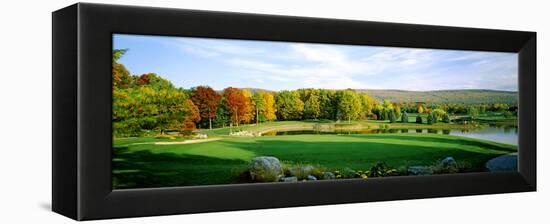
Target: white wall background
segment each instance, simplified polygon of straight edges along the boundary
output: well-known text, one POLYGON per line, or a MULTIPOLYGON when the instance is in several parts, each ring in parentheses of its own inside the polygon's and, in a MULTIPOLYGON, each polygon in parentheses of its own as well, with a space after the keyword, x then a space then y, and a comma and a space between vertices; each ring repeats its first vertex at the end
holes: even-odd
MULTIPOLYGON (((0 223, 71 223, 71 220, 49 211, 51 202, 51 12, 75 2, 62 0, 38 1, 7 0, 1 3, 0 18, 0 133, 0 223)), ((92 2, 195 9, 289 15, 439 25, 538 31, 538 115, 538 127, 550 126, 550 120, 544 114, 550 110, 547 100, 550 93, 550 88, 545 88, 549 83, 549 58, 550 25, 546 1, 509 1, 505 0, 487 1, 472 0, 448 1, 433 0, 427 1, 394 0, 390 1, 345 1, 251 0, 216 1, 212 0, 178 1, 161 0, 118 1, 90 1, 92 2)), ((550 197, 548 163, 550 155, 548 151, 550 129, 538 128, 538 164, 539 192, 416 200, 277 209, 124 219, 96 221, 99 223, 303 223, 477 223, 540 223, 549 220, 548 207, 550 197)))

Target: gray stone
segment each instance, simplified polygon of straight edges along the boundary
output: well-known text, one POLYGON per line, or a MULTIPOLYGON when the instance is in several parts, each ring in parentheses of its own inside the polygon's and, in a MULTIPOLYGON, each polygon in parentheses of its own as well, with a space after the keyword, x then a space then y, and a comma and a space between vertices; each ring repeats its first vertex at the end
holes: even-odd
POLYGON ((281 181, 284 182, 297 182, 298 180, 298 178, 294 176, 290 177, 285 177, 281 178, 281 181))
POLYGON ((452 157, 448 157, 444 158, 444 159, 440 161, 440 165, 445 166, 457 166, 457 164, 454 158, 452 157))
POLYGON ((316 181, 317 179, 315 176, 309 175, 307 177, 308 182, 309 181, 316 181))
POLYGON ((283 171, 280 162, 276 157, 263 156, 253 158, 250 164, 249 169, 252 180, 258 182, 274 182, 279 180, 282 175, 283 177, 283 171))
POLYGON ((409 175, 428 175, 433 174, 433 170, 430 167, 426 166, 412 166, 408 167, 408 171, 407 169, 409 175))
POLYGON ((493 172, 502 171, 517 171, 518 169, 517 165, 518 163, 517 159, 518 159, 517 153, 511 153, 513 154, 508 154, 499 156, 490 160, 486 163, 486 167, 489 171, 493 172))
POLYGON ((327 180, 334 179, 337 177, 331 172, 325 172, 323 176, 323 179, 327 180))

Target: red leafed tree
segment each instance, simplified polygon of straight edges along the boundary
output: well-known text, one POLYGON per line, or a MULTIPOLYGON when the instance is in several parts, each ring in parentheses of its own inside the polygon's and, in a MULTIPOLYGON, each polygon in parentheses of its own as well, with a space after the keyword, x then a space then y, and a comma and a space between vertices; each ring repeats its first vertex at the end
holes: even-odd
POLYGON ((226 100, 228 108, 229 111, 228 111, 231 116, 231 121, 237 125, 243 120, 243 116, 242 116, 246 111, 246 102, 247 98, 246 97, 240 89, 231 87, 229 87, 225 89, 223 95, 226 100))
POLYGON ((219 94, 210 87, 206 86, 197 86, 191 96, 193 103, 198 107, 200 114, 201 119, 208 120, 209 122, 209 128, 212 129, 212 119, 215 119, 216 115, 216 110, 218 106, 220 100, 222 95, 219 94))
POLYGON ((137 81, 137 85, 148 85, 150 81, 150 74, 144 74, 140 76, 137 81))

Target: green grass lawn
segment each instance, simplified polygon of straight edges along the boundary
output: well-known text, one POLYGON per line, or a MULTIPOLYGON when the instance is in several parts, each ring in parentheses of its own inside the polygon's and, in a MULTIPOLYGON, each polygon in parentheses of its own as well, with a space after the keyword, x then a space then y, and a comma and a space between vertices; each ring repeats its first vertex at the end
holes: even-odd
POLYGON ((155 145, 154 142, 159 140, 150 137, 115 139, 113 153, 113 185, 114 189, 220 184, 236 183, 240 172, 245 170, 250 159, 256 156, 275 156, 284 162, 320 164, 330 170, 340 170, 346 168, 366 170, 381 160, 394 167, 404 169, 410 165, 431 165, 438 160, 451 155, 458 161, 466 161, 472 165, 472 171, 483 171, 485 162, 491 158, 517 150, 516 146, 454 136, 430 134, 375 134, 359 135, 298 135, 251 137, 223 137, 222 140, 193 144, 155 145))

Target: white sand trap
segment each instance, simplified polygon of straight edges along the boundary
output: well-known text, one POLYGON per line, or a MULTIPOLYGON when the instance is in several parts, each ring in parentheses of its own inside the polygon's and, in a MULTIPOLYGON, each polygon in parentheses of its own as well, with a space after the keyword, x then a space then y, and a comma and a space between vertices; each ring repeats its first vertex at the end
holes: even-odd
POLYGON ((203 139, 187 140, 183 141, 169 142, 156 142, 153 144, 158 145, 170 145, 187 144, 191 144, 207 142, 221 140, 221 138, 211 138, 207 139, 203 139))

